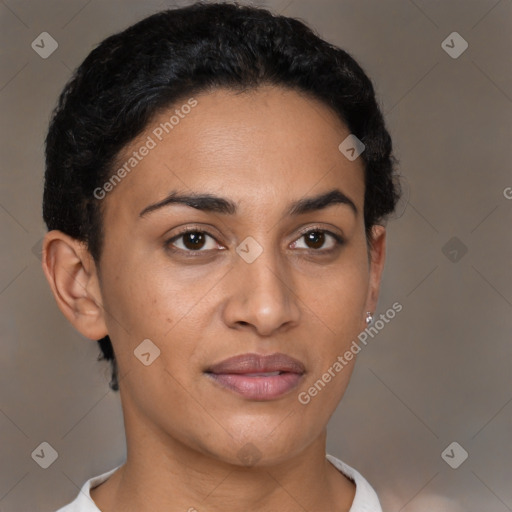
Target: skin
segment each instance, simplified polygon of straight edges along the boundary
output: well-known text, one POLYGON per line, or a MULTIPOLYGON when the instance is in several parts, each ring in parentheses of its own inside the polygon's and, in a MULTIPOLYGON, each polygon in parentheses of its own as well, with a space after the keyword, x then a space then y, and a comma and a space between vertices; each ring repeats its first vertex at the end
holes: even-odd
MULTIPOLYGON (((90 493, 100 510, 228 512, 235 511, 349 511, 356 486, 325 459, 326 425, 348 385, 355 358, 305 406, 298 401, 298 393, 308 390, 347 349, 365 327, 365 313, 376 309, 385 251, 385 227, 374 225, 369 245, 364 232, 364 169, 361 157, 349 162, 337 148, 350 131, 325 104, 294 91, 268 86, 239 94, 221 89, 195 96, 199 104, 103 199, 105 243, 97 266, 84 245, 59 231, 50 231, 44 240, 43 267, 60 309, 79 332, 93 341, 109 334, 119 363, 120 392, 127 436, 127 461, 111 478, 90 493), (281 352, 300 360, 307 370, 298 387, 280 399, 265 401, 249 400, 216 384, 203 373, 206 367, 235 355, 247 353, 270 354, 281 352), (184 205, 170 205, 139 217, 141 210, 164 199, 171 191, 208 193, 233 200, 238 210, 235 215, 198 210, 184 205), (334 189, 340 190, 355 203, 357 214, 345 203, 295 216, 286 215, 289 203, 334 189), (146 367, 134 355, 134 349, 147 337, 160 349, 160 356, 146 367), (250 235, 264 250, 250 265, 234 250, 250 235), (198 252, 186 236, 165 244, 187 226, 210 232, 198 252), (346 241, 338 248, 332 236, 308 243, 300 228, 323 229, 342 235, 346 241), (239 451, 249 442, 257 460, 253 466, 245 466, 239 451)), ((118 159, 122 164, 151 134, 153 129, 173 114, 174 106, 151 121, 145 133, 127 147, 118 159)))

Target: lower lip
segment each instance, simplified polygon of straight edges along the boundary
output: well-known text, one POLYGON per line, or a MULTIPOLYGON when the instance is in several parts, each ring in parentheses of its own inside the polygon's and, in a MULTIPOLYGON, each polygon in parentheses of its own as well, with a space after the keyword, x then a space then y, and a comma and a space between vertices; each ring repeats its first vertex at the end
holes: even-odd
POLYGON ((248 399, 264 401, 277 399, 286 394, 298 386, 302 376, 301 374, 285 372, 279 375, 269 376, 252 376, 249 374, 215 374, 211 373, 206 374, 224 387, 229 389, 248 399))

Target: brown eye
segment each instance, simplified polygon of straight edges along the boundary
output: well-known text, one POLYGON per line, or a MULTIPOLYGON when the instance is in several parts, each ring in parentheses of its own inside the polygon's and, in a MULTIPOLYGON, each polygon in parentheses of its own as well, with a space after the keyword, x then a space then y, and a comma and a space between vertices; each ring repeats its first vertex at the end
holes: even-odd
POLYGON ((200 249, 204 246, 205 242, 205 234, 201 232, 190 232, 182 235, 183 240, 183 244, 187 249, 194 250, 200 249))
POLYGON ((299 248, 312 250, 320 253, 325 252, 326 253, 335 249, 339 246, 343 245, 344 239, 339 235, 323 229, 313 229, 306 232, 303 232, 301 236, 297 241, 293 243, 293 248, 299 248), (298 247, 297 245, 300 240, 304 240, 305 247, 298 247), (331 240, 330 244, 328 243, 329 239, 331 240))
POLYGON ((312 231, 304 235, 305 240, 307 245, 311 248, 316 249, 320 249, 325 242, 325 233, 318 231, 312 231))
POLYGON ((210 249, 215 249, 216 247, 213 236, 203 231, 195 230, 188 230, 177 235, 166 242, 166 246, 170 247, 173 250, 185 252, 205 252, 210 249), (208 248, 208 239, 212 239, 208 248))

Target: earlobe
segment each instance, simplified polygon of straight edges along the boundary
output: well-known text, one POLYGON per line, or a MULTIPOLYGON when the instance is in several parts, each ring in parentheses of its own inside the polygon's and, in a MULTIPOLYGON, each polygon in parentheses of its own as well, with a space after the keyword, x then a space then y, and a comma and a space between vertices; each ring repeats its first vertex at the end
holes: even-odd
POLYGON ((42 267, 60 310, 78 331, 86 337, 91 339, 98 340, 108 334, 105 322, 100 288, 95 263, 85 244, 58 230, 52 230, 46 234, 43 242, 42 261, 42 267))

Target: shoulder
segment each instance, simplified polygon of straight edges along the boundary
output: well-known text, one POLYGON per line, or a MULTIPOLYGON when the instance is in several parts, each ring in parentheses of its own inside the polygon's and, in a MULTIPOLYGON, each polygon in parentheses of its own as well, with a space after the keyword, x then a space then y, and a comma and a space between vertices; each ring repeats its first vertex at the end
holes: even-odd
POLYGON ((102 474, 94 477, 86 481, 81 488, 80 491, 74 501, 57 510, 56 512, 101 512, 92 499, 90 493, 91 489, 99 485, 108 479, 120 466, 118 466, 102 474))
POLYGON ((383 512, 377 495, 372 487, 369 483, 358 471, 342 461, 331 455, 326 454, 326 458, 340 471, 354 482, 356 486, 356 492, 350 512, 383 512))

